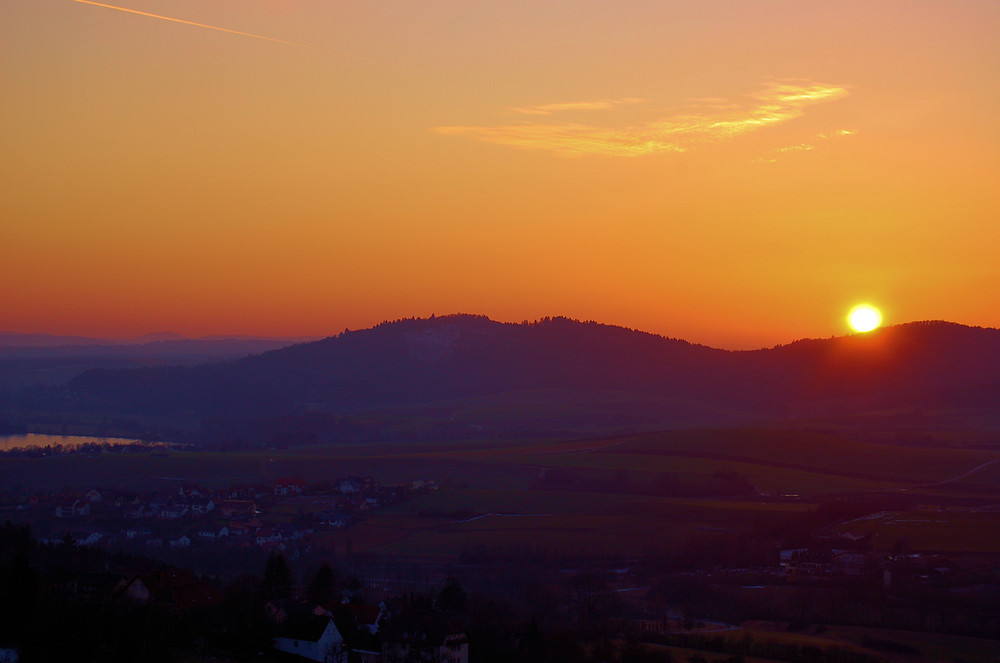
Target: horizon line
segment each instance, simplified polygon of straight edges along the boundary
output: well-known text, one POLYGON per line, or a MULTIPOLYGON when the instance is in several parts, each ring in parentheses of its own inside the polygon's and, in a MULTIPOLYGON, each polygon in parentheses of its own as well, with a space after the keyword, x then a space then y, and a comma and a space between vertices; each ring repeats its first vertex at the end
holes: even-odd
MULTIPOLYGON (((168 341, 223 341, 227 340, 260 341, 290 341, 294 343, 307 343, 336 337, 345 332, 354 332, 371 330, 384 325, 408 321, 426 321, 451 318, 483 318, 494 323, 515 325, 536 324, 549 320, 565 320, 582 324, 593 324, 647 334, 670 340, 677 340, 704 347, 732 352, 742 352, 772 349, 803 341, 831 339, 870 335, 880 330, 913 325, 935 323, 982 329, 1000 329, 996 327, 966 324, 940 319, 913 320, 889 325, 883 325, 869 332, 847 332, 828 336, 808 336, 777 343, 767 346, 739 348, 715 346, 689 339, 620 324, 607 323, 591 319, 585 320, 563 315, 544 316, 532 320, 524 319, 520 321, 500 320, 484 314, 459 313, 437 315, 404 317, 382 320, 357 329, 346 328, 335 333, 305 334, 283 334, 224 333, 188 335, 170 331, 161 331, 119 336, 96 336, 84 334, 0 330, 0 338, 16 336, 75 339, 95 342, 75 345, 103 344, 136 345, 168 341)), ((57 345, 48 346, 26 345, 4 345, 0 342, 0 348, 20 348, 61 347, 57 345)))

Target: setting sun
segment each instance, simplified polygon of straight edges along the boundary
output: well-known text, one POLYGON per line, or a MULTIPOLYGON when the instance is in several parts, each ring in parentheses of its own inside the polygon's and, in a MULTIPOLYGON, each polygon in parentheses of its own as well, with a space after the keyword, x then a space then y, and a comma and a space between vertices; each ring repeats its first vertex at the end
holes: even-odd
POLYGON ((850 325, 855 331, 862 332, 872 331, 880 325, 882 321, 881 313, 876 309, 868 305, 859 305, 852 309, 848 315, 848 321, 850 325))

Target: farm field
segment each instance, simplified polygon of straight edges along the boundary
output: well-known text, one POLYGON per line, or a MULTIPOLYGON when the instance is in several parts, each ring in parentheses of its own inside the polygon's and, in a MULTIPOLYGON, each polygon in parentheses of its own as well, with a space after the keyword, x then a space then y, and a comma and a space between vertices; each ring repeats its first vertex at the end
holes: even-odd
POLYGON ((1000 661, 1000 650, 994 640, 935 633, 878 628, 834 625, 822 625, 822 634, 816 634, 816 625, 808 627, 805 633, 788 633, 784 623, 762 622, 745 622, 740 630, 726 635, 730 638, 738 638, 741 632, 760 642, 773 641, 823 647, 833 645, 856 651, 862 651, 883 660, 916 663, 927 661, 1000 661), (885 650, 901 644, 914 650, 908 653, 890 652, 885 650))
POLYGON ((478 440, 425 444, 383 443, 299 447, 238 452, 184 451, 163 457, 146 454, 74 454, 35 458, 0 457, 0 482, 14 492, 77 490, 97 486, 131 490, 168 489, 185 480, 212 486, 271 482, 280 477, 296 477, 312 482, 354 475, 371 475, 381 484, 407 484, 419 479, 436 481, 443 490, 416 495, 390 508, 375 512, 341 532, 329 533, 328 542, 339 550, 446 559, 478 545, 497 549, 532 548, 597 555, 643 556, 677 552, 697 536, 738 536, 755 528, 778 528, 814 510, 818 503, 851 494, 858 500, 889 493, 912 496, 930 506, 914 512, 854 521, 839 529, 854 534, 873 534, 876 549, 889 549, 902 539, 913 549, 979 553, 1000 552, 1000 512, 990 510, 979 484, 1000 478, 1000 451, 955 447, 907 448, 869 443, 811 431, 722 429, 568 440, 478 440), (976 504, 946 506, 956 497, 966 498, 981 496, 976 504), (545 479, 556 475, 572 480, 545 484, 545 479), (727 485, 729 476, 745 483, 727 485), (721 487, 730 493, 712 493, 721 487))
POLYGON ((905 544, 906 548, 915 550, 945 552, 1000 552, 1000 511, 991 511, 928 508, 903 511, 884 511, 839 525, 838 531, 854 534, 871 534, 873 547, 877 550, 891 550, 899 543, 905 544))
POLYGON ((810 509, 812 505, 689 500, 625 496, 608 493, 588 493, 455 489, 425 494, 381 511, 343 531, 330 534, 330 542, 341 551, 350 537, 354 552, 369 551, 384 555, 449 559, 476 547, 502 551, 532 550, 551 555, 614 556, 645 556, 678 552, 691 537, 700 533, 738 533, 753 524, 766 525, 780 524, 810 509))
POLYGON ((943 481, 1000 458, 996 451, 951 447, 909 447, 860 441, 831 433, 811 431, 782 431, 767 429, 722 429, 653 433, 624 439, 613 447, 605 447, 602 451, 609 453, 629 453, 655 455, 695 454, 701 457, 754 462, 815 472, 821 474, 866 477, 880 480, 918 483, 943 481))
MULTIPOLYGON (((870 657, 871 659, 896 663, 928 663, 941 661, 992 662, 1000 661, 1000 653, 996 641, 936 633, 875 628, 828 625, 810 625, 802 632, 788 632, 786 623, 749 621, 737 627, 713 632, 692 633, 714 641, 714 645, 707 647, 647 644, 652 651, 670 651, 673 660, 685 661, 700 656, 707 662, 731 660, 733 651, 785 647, 814 648, 825 652, 833 648, 870 657)), ((767 662, 787 659, 744 656, 743 661, 767 662)))
POLYGON ((81 485, 101 481, 108 485, 176 476, 213 483, 265 481, 273 475, 294 475, 310 481, 352 474, 369 474, 386 483, 425 478, 445 479, 485 488, 523 488, 548 468, 578 471, 593 477, 624 471, 633 483, 648 482, 663 474, 694 477, 734 472, 747 477, 761 492, 812 495, 906 488, 942 492, 1000 487, 1000 451, 957 447, 913 448, 861 442, 826 432, 757 429, 721 429, 652 433, 630 436, 559 440, 479 440, 411 444, 397 442, 301 447, 234 452, 191 451, 174 453, 165 458, 139 454, 68 455, 39 458, 0 458, 0 477, 7 485, 20 481, 26 488, 81 485))
MULTIPOLYGON (((804 505, 783 505, 625 496, 613 494, 542 493, 513 494, 493 491, 458 491, 458 495, 444 496, 470 511, 483 514, 479 517, 457 519, 433 532, 434 544, 444 554, 459 552, 466 547, 481 545, 499 547, 533 546, 598 555, 653 555, 678 552, 692 536, 701 533, 739 533, 756 524, 774 524, 787 521, 811 507, 804 505)), ((421 547, 420 541, 411 542, 405 552, 411 554, 421 547)))
POLYGON ((494 457, 493 462, 511 462, 538 468, 544 467, 578 471, 590 476, 625 471, 632 482, 649 484, 663 477, 672 475, 689 479, 696 477, 711 477, 721 473, 736 474, 746 478, 758 491, 768 494, 809 494, 814 495, 892 489, 900 486, 898 482, 871 480, 825 473, 821 471, 807 471, 770 466, 764 463, 746 462, 691 456, 649 455, 615 451, 548 453, 541 455, 506 455, 503 460, 494 457))

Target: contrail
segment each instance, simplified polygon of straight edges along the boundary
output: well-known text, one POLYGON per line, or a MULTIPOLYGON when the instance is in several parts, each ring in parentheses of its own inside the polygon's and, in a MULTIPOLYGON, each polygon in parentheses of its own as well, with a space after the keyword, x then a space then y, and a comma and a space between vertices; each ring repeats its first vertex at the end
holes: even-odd
POLYGON ((103 3, 90 0, 71 0, 74 2, 96 6, 159 19, 182 24, 224 32, 241 36, 249 37, 283 44, 303 48, 311 48, 306 45, 265 36, 190 21, 146 12, 103 3))

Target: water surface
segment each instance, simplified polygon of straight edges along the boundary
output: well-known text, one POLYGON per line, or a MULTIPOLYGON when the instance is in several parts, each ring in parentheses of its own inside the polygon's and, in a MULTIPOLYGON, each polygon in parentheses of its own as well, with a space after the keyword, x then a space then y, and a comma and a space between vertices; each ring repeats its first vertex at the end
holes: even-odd
POLYGON ((21 448, 39 448, 60 446, 66 450, 77 448, 85 444, 112 445, 130 445, 159 446, 163 443, 147 442, 136 439, 109 437, 77 436, 67 436, 36 434, 26 434, 22 435, 0 435, 0 451, 6 451, 21 448))

